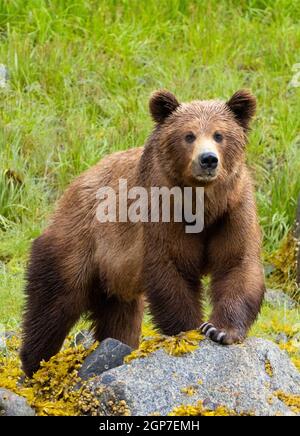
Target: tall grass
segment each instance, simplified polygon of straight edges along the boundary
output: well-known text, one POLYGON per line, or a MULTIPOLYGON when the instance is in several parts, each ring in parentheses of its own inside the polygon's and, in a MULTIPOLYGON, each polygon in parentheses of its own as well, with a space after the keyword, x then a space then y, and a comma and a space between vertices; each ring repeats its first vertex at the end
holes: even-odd
MULTIPOLYGON (((143 144, 151 128, 147 105, 149 93, 159 87, 170 88, 181 100, 216 98, 227 98, 240 87, 251 88, 258 99, 258 114, 253 126, 248 149, 248 159, 256 179, 258 205, 264 236, 264 247, 269 252, 275 251, 293 224, 297 196, 300 190, 300 157, 298 136, 300 132, 299 102, 300 88, 291 88, 289 84, 293 75, 292 66, 300 61, 300 2, 284 0, 202 1, 172 0, 74 0, 1 0, 0 5, 0 62, 9 67, 9 87, 0 89, 0 235, 0 257, 5 265, 5 274, 12 277, 10 265, 20 261, 23 266, 31 239, 40 232, 55 201, 72 178, 110 152, 143 144)), ((8 280, 0 282, 0 292, 7 289, 8 280)))

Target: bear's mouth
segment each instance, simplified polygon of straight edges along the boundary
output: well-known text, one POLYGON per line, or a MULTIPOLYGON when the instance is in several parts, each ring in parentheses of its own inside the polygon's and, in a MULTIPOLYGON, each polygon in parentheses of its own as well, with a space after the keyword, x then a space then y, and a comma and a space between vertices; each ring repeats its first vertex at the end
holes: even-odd
POLYGON ((198 162, 193 161, 191 167, 191 171, 193 178, 197 180, 199 182, 206 182, 206 183, 214 181, 217 177, 219 173, 219 166, 218 166, 214 168, 210 167, 211 168, 204 168, 200 166, 198 162))
POLYGON ((218 174, 216 173, 219 173, 215 170, 209 170, 211 171, 207 171, 198 173, 195 175, 193 176, 199 181, 203 181, 207 182, 212 181, 216 179, 218 174))

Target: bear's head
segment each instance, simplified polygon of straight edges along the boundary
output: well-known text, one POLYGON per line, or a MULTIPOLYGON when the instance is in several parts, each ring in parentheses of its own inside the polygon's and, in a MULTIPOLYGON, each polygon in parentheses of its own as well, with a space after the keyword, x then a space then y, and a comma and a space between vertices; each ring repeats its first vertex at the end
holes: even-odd
POLYGON ((227 181, 238 172, 240 165, 244 163, 245 148, 250 121, 255 112, 256 104, 255 98, 248 90, 241 90, 235 93, 227 102, 218 100, 198 101, 193 101, 189 103, 180 103, 172 93, 164 90, 154 92, 150 99, 149 105, 151 114, 157 126, 154 135, 155 142, 159 155, 159 162, 164 173, 173 183, 186 186, 201 186, 220 181, 227 181))

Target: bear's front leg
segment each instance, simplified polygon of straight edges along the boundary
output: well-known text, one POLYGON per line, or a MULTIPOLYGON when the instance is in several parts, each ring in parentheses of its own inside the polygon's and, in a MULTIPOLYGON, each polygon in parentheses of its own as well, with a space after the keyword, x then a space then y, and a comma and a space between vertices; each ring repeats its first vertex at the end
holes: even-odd
POLYGON ((212 314, 208 322, 201 325, 202 332, 208 337, 214 341, 226 345, 243 341, 249 329, 256 318, 259 312, 265 289, 261 266, 248 259, 244 259, 240 264, 214 276, 212 282, 212 293, 213 309, 212 314))
POLYGON ((154 264, 153 260, 147 264, 146 277, 147 300, 149 301, 151 314, 155 324, 164 335, 176 335, 182 332, 198 328, 201 323, 202 317, 200 299, 200 290, 199 279, 193 284, 185 280, 175 266, 170 262, 163 264, 154 264))
POLYGON ((242 341, 259 313, 265 290, 263 270, 260 258, 260 234, 256 219, 254 205, 250 208, 245 203, 237 210, 230 213, 223 221, 223 226, 216 231, 209 244, 208 257, 210 264, 210 271, 212 276, 211 293, 213 308, 211 316, 208 322, 201 325, 202 332, 212 340, 227 345, 242 341))

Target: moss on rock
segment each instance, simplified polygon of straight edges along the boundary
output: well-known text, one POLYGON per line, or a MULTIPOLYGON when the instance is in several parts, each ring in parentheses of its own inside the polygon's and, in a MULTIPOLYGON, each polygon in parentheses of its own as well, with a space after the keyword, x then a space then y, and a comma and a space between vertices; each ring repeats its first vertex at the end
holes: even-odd
POLYGON ((267 374, 269 377, 273 377, 274 374, 272 366, 269 360, 267 359, 266 358, 265 365, 265 370, 267 374))
POLYGON ((196 394, 199 386, 195 386, 191 385, 193 386, 188 386, 181 389, 181 392, 188 396, 192 396, 196 394))
MULTIPOLYGON (((240 414, 223 406, 217 406, 214 410, 204 407, 203 402, 199 400, 196 404, 192 405, 182 405, 175 407, 169 415, 170 416, 239 416, 240 414)), ((243 416, 252 415, 250 414, 243 414, 243 416)))
POLYGON ((300 343, 298 340, 294 339, 295 340, 291 340, 286 343, 280 343, 279 346, 280 348, 288 353, 291 359, 291 360, 298 370, 300 371, 300 343))
POLYGON ((275 394, 279 400, 283 402, 296 414, 300 414, 300 395, 287 394, 287 393, 280 391, 276 391, 275 394))
MULTIPOLYGON (((42 362, 41 367, 31 379, 26 378, 22 370, 18 352, 20 347, 20 339, 16 336, 7 340, 7 347, 4 355, 0 355, 0 386, 10 390, 26 398, 29 405, 35 409, 37 415, 47 416, 68 415, 97 415, 99 411, 99 399, 101 392, 92 394, 88 388, 86 383, 82 383, 78 375, 78 371, 86 357, 97 347, 97 343, 87 350, 82 345, 72 346, 71 337, 66 342, 64 348, 47 362, 42 362)), ((174 337, 168 337, 158 334, 151 325, 143 326, 142 336, 150 339, 143 339, 139 348, 125 358, 127 363, 135 359, 145 357, 160 349, 173 356, 179 356, 197 350, 199 342, 206 338, 196 330, 189 331, 174 337)), ((278 344, 281 348, 287 351, 295 365, 300 371, 300 346, 298 338, 299 328, 298 324, 291 327, 276 320, 272 320, 264 326, 265 332, 283 332, 289 338, 289 342, 278 344)), ((172 411, 172 415, 183 416, 202 416, 236 415, 236 412, 228 410, 220 406, 213 410, 204 409, 203 404, 198 403, 194 405, 182 405, 177 407, 172 411)), ((281 392, 276 396, 294 411, 300 412, 299 398, 281 392)), ((119 415, 127 415, 131 412, 125 403, 114 403, 106 407, 111 408, 110 412, 119 415)), ((196 385, 183 388, 182 392, 192 397, 197 389, 196 385)), ((273 377, 273 369, 267 358, 264 365, 268 376, 273 377)), ((199 380, 199 386, 203 382, 199 380)))
POLYGON ((128 363, 135 359, 145 357, 154 352, 160 349, 162 349, 167 353, 174 356, 179 356, 193 351, 199 346, 199 342, 205 339, 203 335, 196 330, 192 330, 181 334, 177 336, 165 336, 157 334, 151 339, 143 340, 140 345, 138 349, 134 351, 129 355, 125 357, 125 362, 128 363))
POLYGON ((26 398, 30 406, 34 408, 37 414, 43 416, 57 416, 61 415, 68 416, 87 414, 97 414, 98 401, 89 391, 84 383, 80 384, 80 379, 78 376, 78 370, 84 360, 96 347, 96 342, 88 351, 81 345, 74 347, 70 347, 70 341, 66 341, 66 345, 61 352, 54 356, 47 362, 42 362, 41 367, 34 375, 32 379, 25 377, 22 371, 18 353, 20 345, 20 340, 15 337, 7 341, 7 351, 5 356, 0 356, 0 386, 10 390, 26 398))

